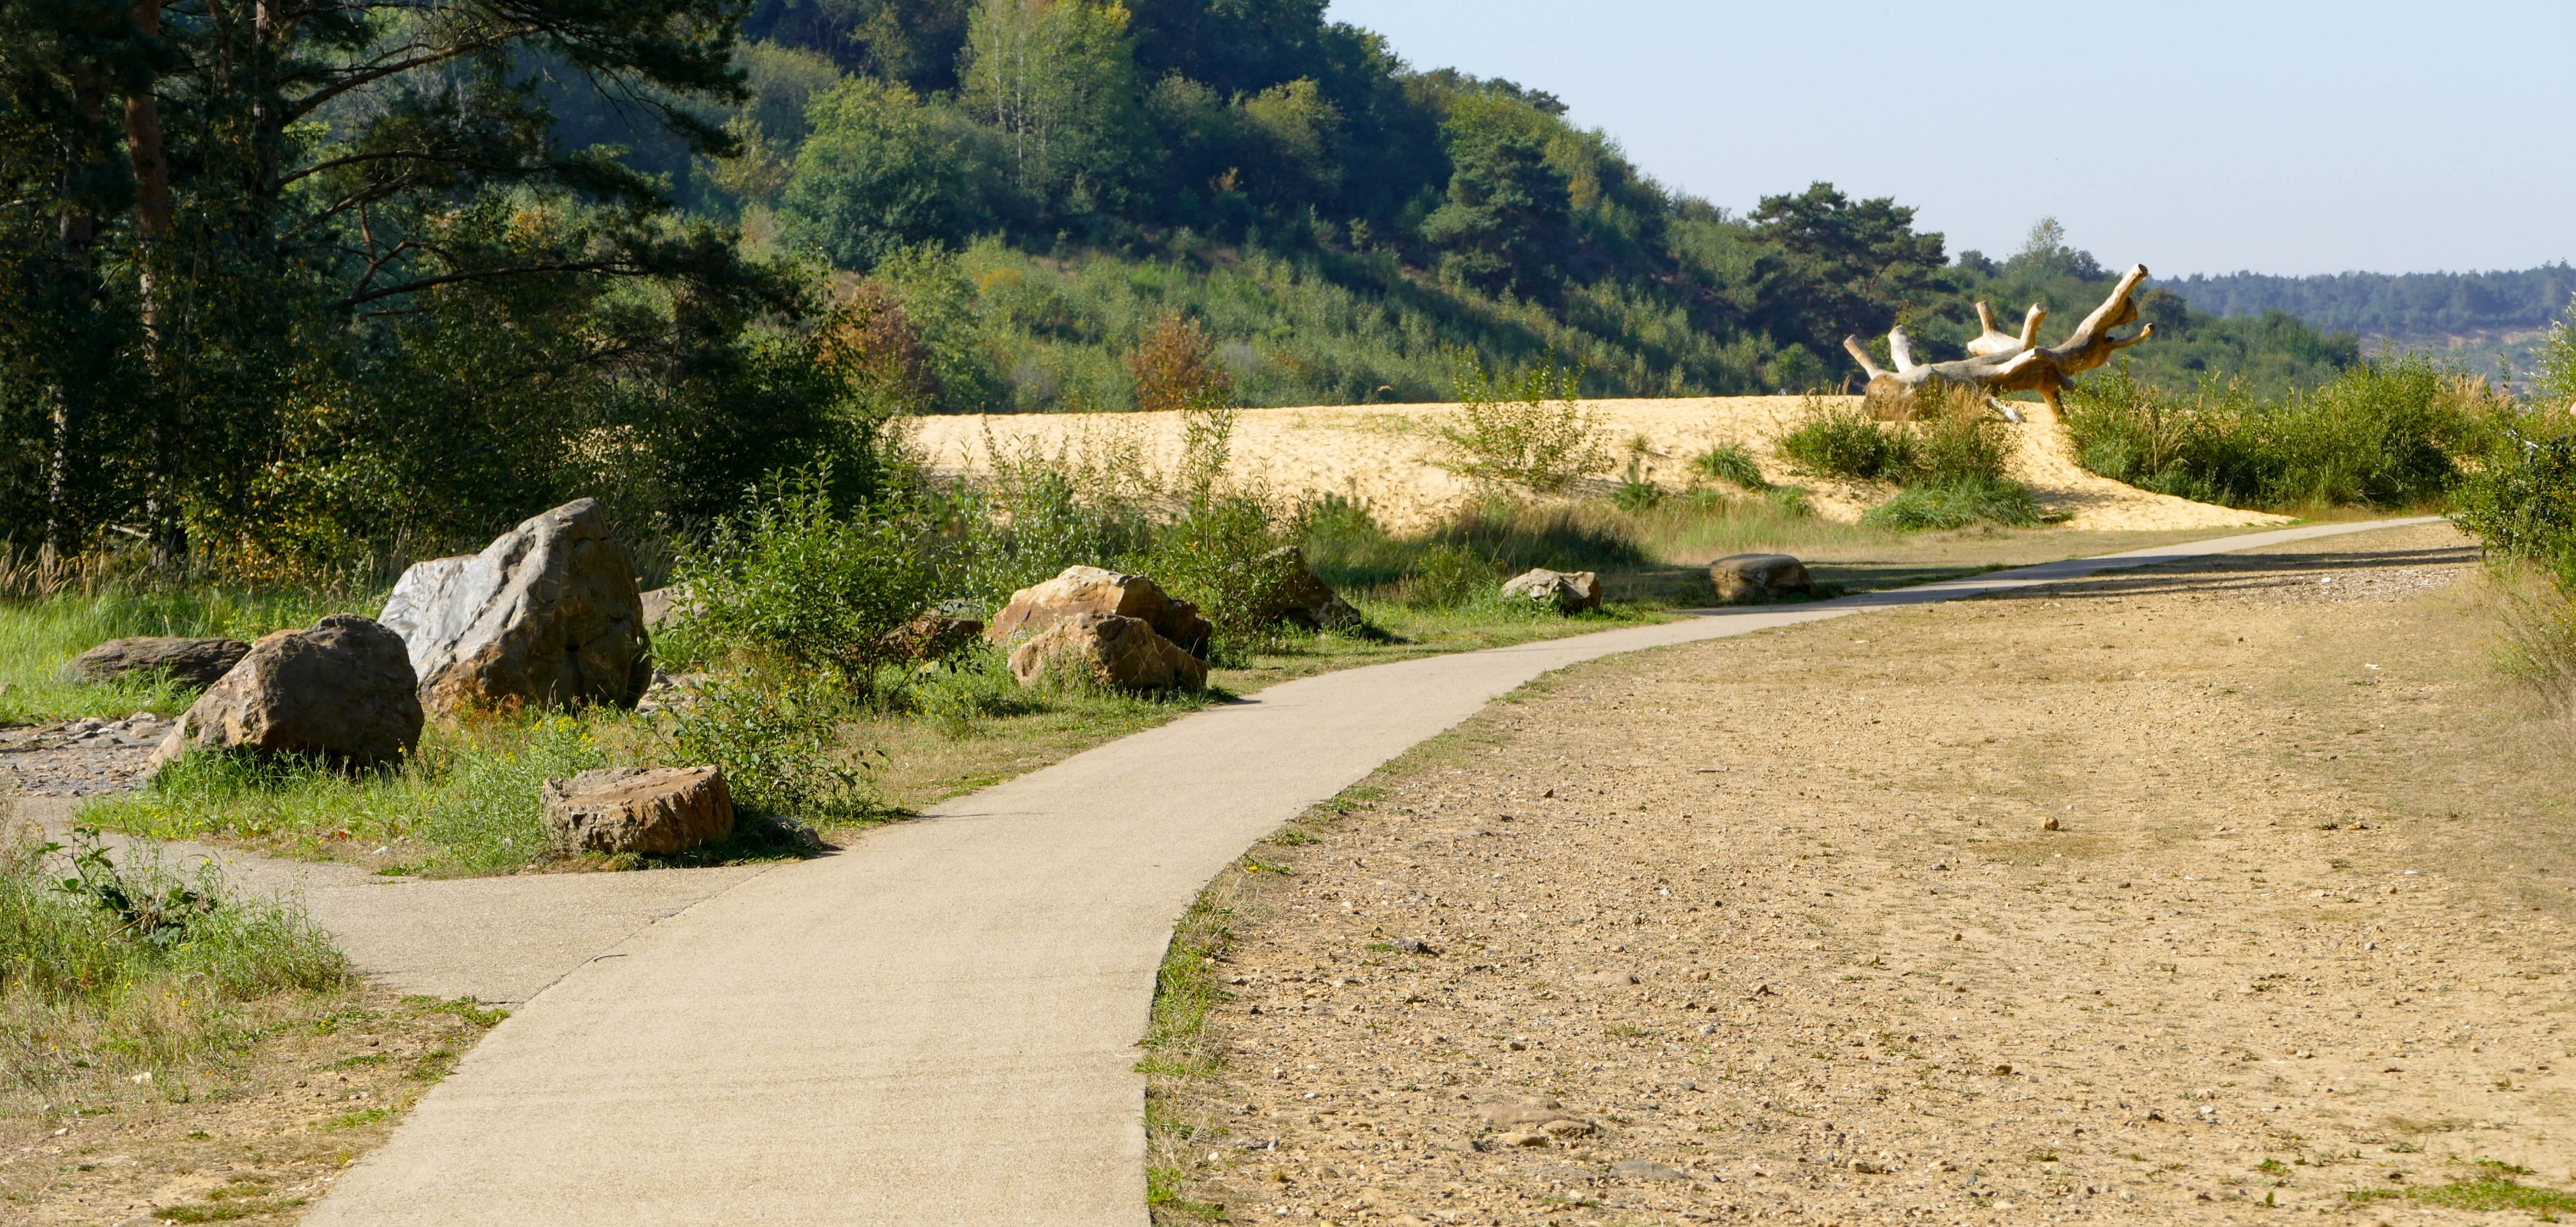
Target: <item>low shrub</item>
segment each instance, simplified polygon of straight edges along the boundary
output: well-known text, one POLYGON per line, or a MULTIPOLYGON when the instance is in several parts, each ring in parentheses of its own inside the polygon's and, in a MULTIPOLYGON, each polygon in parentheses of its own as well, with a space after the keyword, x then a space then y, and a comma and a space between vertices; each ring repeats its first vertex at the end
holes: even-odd
POLYGON ((863 822, 884 814, 869 785, 868 758, 844 745, 843 725, 856 715, 846 694, 830 678, 813 674, 730 671, 713 674, 656 724, 663 760, 674 765, 712 764, 722 768, 735 805, 750 812, 794 817, 821 825, 863 822))
POLYGON ((77 1070, 168 1071, 216 1059, 251 1042, 264 1023, 257 1006, 280 995, 329 992, 352 983, 346 961, 323 932, 293 905, 252 900, 233 893, 209 865, 186 878, 147 858, 116 860, 85 827, 68 851, 22 831, 0 843, 0 1073, 14 1086, 38 1088, 72 1077, 77 1070), (49 854, 70 851, 71 877, 59 878, 46 865, 49 854))
POLYGON ((923 526, 900 505, 862 506, 843 514, 834 505, 828 464, 772 477, 765 486, 754 490, 740 513, 718 519, 704 542, 681 553, 676 579, 691 592, 682 617, 666 636, 666 659, 704 664, 731 652, 773 657, 806 670, 832 670, 846 682, 864 688, 878 662, 893 655, 885 635, 917 616, 932 602, 937 574, 922 546, 923 526))
POLYGON ((2095 473, 2150 490, 2233 506, 2282 510, 2332 506, 2403 508, 2438 500, 2461 473, 2458 458, 2486 452, 2511 416, 2509 402, 2478 379, 2447 374, 2427 358, 2412 356, 2360 363, 2314 391, 2259 401, 2242 382, 2208 382, 2186 397, 2137 381, 2123 363, 2068 395, 2067 427, 2080 464, 2095 473))
POLYGON ((1812 473, 1858 480, 1898 480, 1912 469, 1916 456, 1916 438, 1904 424, 1879 421, 1858 404, 1828 406, 1811 398, 1810 406, 1800 423, 1781 434, 1776 443, 1780 453, 1794 464, 1812 473))
POLYGON ((1578 402, 1581 371, 1542 363, 1506 376, 1493 376, 1473 354, 1460 354, 1455 361, 1456 420, 1437 429, 1444 453, 1437 462, 1444 468, 1486 486, 1520 488, 1538 494, 1560 493, 1579 479, 1607 470, 1611 463, 1598 420, 1578 402))

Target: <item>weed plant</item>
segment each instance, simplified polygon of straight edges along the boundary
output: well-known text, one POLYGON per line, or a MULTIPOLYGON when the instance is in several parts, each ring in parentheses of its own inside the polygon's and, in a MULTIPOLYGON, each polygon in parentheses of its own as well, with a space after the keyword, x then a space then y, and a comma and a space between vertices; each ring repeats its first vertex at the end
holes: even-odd
POLYGON ((2042 509, 2027 486, 2011 481, 1966 480, 1953 483, 1909 486, 1863 515, 1862 525, 1898 532, 1963 529, 1985 524, 2013 527, 2033 527, 2066 517, 2042 509))
POLYGON ((1597 418, 1578 403, 1581 371, 1541 363, 1501 377, 1489 372, 1475 355, 1462 352, 1455 358, 1456 421, 1437 427, 1444 453, 1436 463, 1489 489, 1516 488, 1539 494, 1561 493, 1579 479, 1609 469, 1609 459, 1597 418))
POLYGON ((210 866, 186 878, 147 858, 117 860, 86 830, 67 851, 20 830, 0 844, 0 1067, 11 1086, 34 1089, 71 1079, 175 1071, 223 1060, 258 1036, 279 1000, 333 992, 352 983, 347 963, 322 932, 292 905, 251 900, 231 893, 210 866))
POLYGON ((877 664, 892 657, 888 636, 931 604, 937 575, 921 544, 926 528, 904 505, 837 509, 829 464, 774 477, 768 489, 754 489, 740 513, 718 519, 705 541, 681 554, 676 580, 690 591, 684 615, 665 637, 662 652, 673 663, 707 663, 729 654, 781 661, 804 671, 831 670, 846 683, 863 689, 877 664))
POLYGON ((2069 395, 2067 425, 2078 460, 2088 470, 2141 488, 2230 506, 2276 510, 2345 506, 2403 510, 2439 500, 2462 473, 2459 458, 2488 452, 2512 414, 2510 402, 2478 379, 2448 374, 2426 357, 2412 356, 2357 364, 2315 391, 2259 400, 2240 382, 2210 380, 2186 397, 2134 379, 2124 362, 2069 395))
POLYGON ((1691 472, 1710 480, 1728 482, 1747 491, 1762 492, 1773 488, 1750 451, 1740 442, 1728 441, 1720 443, 1693 457, 1690 462, 1691 472))

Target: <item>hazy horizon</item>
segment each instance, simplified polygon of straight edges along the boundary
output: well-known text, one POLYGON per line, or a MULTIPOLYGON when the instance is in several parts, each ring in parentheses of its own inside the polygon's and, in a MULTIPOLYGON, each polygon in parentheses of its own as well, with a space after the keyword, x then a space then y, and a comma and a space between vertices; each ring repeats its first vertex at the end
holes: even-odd
POLYGON ((2353 3, 2319 15, 2186 1, 2157 10, 2078 8, 2020 25, 1927 22, 1915 5, 1727 6, 1632 0, 1573 7, 1520 0, 1332 0, 1329 17, 1379 31, 1411 65, 1502 77, 1560 96, 1577 125, 1604 129, 1656 180, 1734 211, 1823 179, 1856 196, 1891 196, 1918 209, 1917 227, 1946 234, 1949 251, 2009 255, 2040 216, 2057 216, 2071 242, 2116 267, 2145 262, 2159 279, 2247 272, 2286 275, 2524 270, 2576 255, 2563 212, 2576 195, 2576 161, 2531 156, 2576 147, 2576 92, 2563 61, 2576 40, 2576 7, 2494 2, 2428 10, 2419 5, 2353 3))

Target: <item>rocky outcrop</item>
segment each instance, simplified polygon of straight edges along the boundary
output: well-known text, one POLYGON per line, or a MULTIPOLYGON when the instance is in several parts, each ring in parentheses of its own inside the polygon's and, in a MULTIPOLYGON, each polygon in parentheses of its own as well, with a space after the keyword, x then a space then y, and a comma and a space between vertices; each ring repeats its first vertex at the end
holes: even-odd
POLYGON ((1501 590, 1503 596, 1549 605, 1564 615, 1599 608, 1603 599, 1601 585, 1595 572, 1564 573, 1545 569, 1533 569, 1505 582, 1501 590))
POLYGON ((1262 623, 1285 621, 1310 629, 1347 629, 1358 625, 1363 620, 1360 613, 1314 573, 1298 546, 1290 545, 1269 552, 1256 565, 1281 577, 1278 583, 1270 587, 1264 609, 1255 611, 1254 622, 1262 623))
POLYGON ((333 615, 307 629, 279 631, 260 638, 231 670, 199 697, 151 757, 155 768, 200 748, 306 756, 354 767, 398 762, 416 747, 424 721, 414 673, 401 638, 374 621, 353 615, 333 615))
POLYGON ((695 611, 690 599, 690 587, 685 584, 678 584, 639 593, 639 607, 648 630, 658 631, 675 616, 687 616, 695 611))
POLYGON ((721 769, 712 765, 681 768, 614 768, 582 772, 569 779, 549 779, 544 788, 545 817, 559 847, 573 853, 672 855, 733 835, 736 813, 721 769))
POLYGON ((629 552, 611 537, 606 517, 589 498, 531 517, 478 554, 421 562, 405 572, 385 608, 382 621, 405 641, 425 707, 439 716, 523 706, 633 705, 650 681, 648 631, 629 552))
POLYGON ((1109 615, 1145 621, 1155 632, 1193 655, 1203 655, 1212 627, 1192 603, 1171 597, 1150 578, 1086 566, 1073 566, 1041 584, 1015 592, 984 633, 997 646, 1034 636, 1057 624, 1083 615, 1109 615))
POLYGON ((63 670, 63 680, 78 684, 98 684, 132 677, 140 679, 162 678, 185 686, 202 687, 215 683, 247 654, 250 645, 228 638, 192 638, 151 636, 114 639, 76 656, 63 670))
POLYGON ((1139 691, 1204 688, 1207 667, 1141 619, 1112 614, 1082 613, 1054 623, 1011 651, 1007 664, 1023 686, 1037 686, 1051 677, 1078 679, 1109 688, 1139 691))
POLYGON ((1812 594, 1814 586, 1808 570, 1800 560, 1790 555, 1757 553, 1730 556, 1711 562, 1709 572, 1712 586, 1719 600, 1757 599, 1793 594, 1812 594))

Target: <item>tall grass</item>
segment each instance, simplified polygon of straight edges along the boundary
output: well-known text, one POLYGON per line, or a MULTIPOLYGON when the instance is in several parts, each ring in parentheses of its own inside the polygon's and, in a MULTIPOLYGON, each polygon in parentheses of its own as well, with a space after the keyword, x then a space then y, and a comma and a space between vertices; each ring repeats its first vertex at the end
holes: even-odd
POLYGON ((80 687, 62 680, 61 669, 74 656, 105 641, 130 636, 226 637, 249 641, 278 628, 307 625, 330 613, 357 612, 372 615, 382 602, 370 579, 335 578, 321 582, 255 584, 210 566, 154 568, 139 554, 97 553, 59 559, 48 552, 0 552, 0 724, 31 723, 82 715, 117 716, 144 709, 169 714, 187 706, 191 693, 162 681, 140 679, 80 687))
POLYGON ((2090 471, 2146 489, 2229 506, 2285 511, 2346 506, 2399 510, 2434 503, 2462 473, 2459 458, 2488 450, 2511 403, 2479 379, 2447 373, 2424 356, 2411 356, 2356 365, 2315 391, 2259 400, 2240 382, 2211 380, 2189 395, 2171 393, 2133 378, 2125 364, 2094 378, 2069 396, 2067 426, 2080 463, 2090 471))
POLYGON ((70 850, 78 857, 67 869, 31 831, 19 830, 0 840, 0 1071, 14 1086, 36 1088, 67 1079, 180 1069, 216 1059, 254 1039, 276 999, 333 991, 351 983, 347 963, 322 932, 292 905, 246 899, 231 892, 210 867, 186 878, 148 859, 117 862, 93 843, 70 850))

